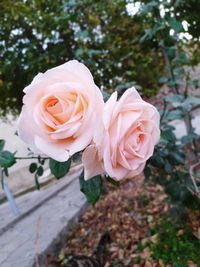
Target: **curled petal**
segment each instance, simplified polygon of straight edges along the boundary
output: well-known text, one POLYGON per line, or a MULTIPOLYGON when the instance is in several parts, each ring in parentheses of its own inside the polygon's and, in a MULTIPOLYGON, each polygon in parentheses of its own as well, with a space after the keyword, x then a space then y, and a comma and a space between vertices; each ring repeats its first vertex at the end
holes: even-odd
POLYGON ((102 167, 101 160, 99 157, 98 150, 95 146, 96 145, 91 145, 85 149, 82 156, 82 161, 84 168, 84 179, 87 180, 97 175, 105 173, 102 167))

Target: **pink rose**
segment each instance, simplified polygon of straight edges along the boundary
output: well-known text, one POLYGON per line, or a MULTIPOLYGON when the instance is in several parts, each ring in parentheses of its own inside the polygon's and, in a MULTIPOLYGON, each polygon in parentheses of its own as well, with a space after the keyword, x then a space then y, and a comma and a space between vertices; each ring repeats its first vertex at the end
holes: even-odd
POLYGON ((139 94, 134 88, 129 88, 118 101, 117 98, 117 92, 113 93, 105 105, 103 115, 103 120, 101 129, 98 130, 101 135, 98 139, 94 139, 93 143, 84 151, 82 160, 84 165, 85 173, 85 178, 86 180, 98 174, 105 173, 117 181, 126 178, 133 177, 141 173, 144 168, 145 164, 149 157, 151 157, 155 146, 159 140, 160 135, 159 124, 159 114, 154 106, 142 100, 139 94))
POLYGON ((91 74, 87 67, 75 60, 73 60, 49 70, 44 73, 39 73, 33 80, 31 84, 24 89, 23 107, 19 118, 18 127, 18 134, 27 144, 54 159, 58 161, 65 161, 73 154, 84 149, 89 145, 94 136, 95 128, 102 115, 103 109, 103 100, 101 92, 94 82, 91 74))

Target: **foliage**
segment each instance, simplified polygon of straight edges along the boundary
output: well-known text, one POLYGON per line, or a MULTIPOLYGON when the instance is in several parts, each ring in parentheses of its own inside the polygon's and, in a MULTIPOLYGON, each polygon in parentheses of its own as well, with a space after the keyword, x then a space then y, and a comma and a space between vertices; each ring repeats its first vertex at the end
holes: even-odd
POLYGON ((200 263, 199 248, 200 250, 200 241, 194 236, 190 227, 180 222, 174 222, 173 220, 165 218, 156 226, 151 230, 153 234, 157 235, 157 243, 150 243, 149 245, 151 249, 152 253, 152 257, 158 260, 160 259, 166 264, 170 264, 173 266, 179 266, 186 267, 188 266, 188 262, 192 262, 199 265, 200 263))
POLYGON ((102 191, 102 179, 100 175, 96 176, 91 179, 87 181, 84 180, 84 172, 82 172, 79 178, 80 184, 80 189, 85 195, 89 203, 94 204, 98 201, 101 195, 102 191))
POLYGON ((144 94, 153 95, 158 87, 157 80, 162 63, 156 54, 151 43, 147 46, 140 43, 138 37, 143 30, 142 19, 137 16, 132 17, 128 14, 126 6, 126 1, 122 0, 114 1, 93 1, 89 0, 79 1, 70 1, 62 0, 56 1, 28 0, 24 2, 20 0, 15 1, 9 0, 3 0, 0 4, 0 13, 1 17, 0 26, 0 48, 0 60, 1 64, 0 75, 0 117, 5 116, 11 110, 13 114, 18 114, 22 104, 23 88, 30 83, 33 78, 37 73, 45 71, 50 68, 75 58, 80 60, 88 66, 91 71, 95 74, 95 81, 102 89, 113 91, 118 85, 123 89, 127 88, 127 84, 137 84, 142 87, 144 94))
MULTIPOLYGON (((181 140, 177 140, 177 139, 174 133, 174 127, 170 124, 173 120, 180 119, 184 117, 185 108, 185 104, 186 100, 179 106, 181 108, 173 112, 166 109, 161 116, 161 138, 160 142, 156 148, 153 157, 149 159, 145 170, 145 174, 148 178, 152 176, 155 182, 159 183, 165 187, 166 192, 170 195, 172 202, 176 205, 186 206, 191 207, 197 207, 198 202, 196 196, 192 193, 195 189, 191 178, 190 169, 189 163, 187 163, 185 155, 185 151, 188 151, 188 153, 193 153, 188 149, 191 147, 191 143, 198 137, 192 128, 191 131, 188 135, 182 137, 181 140), (189 145, 189 148, 186 148, 186 145, 189 145)), ((174 96, 165 100, 170 102, 175 100, 177 105, 177 100, 181 98, 177 98, 175 94, 174 96)))
POLYGON ((52 174, 58 179, 62 177, 66 174, 67 174, 70 168, 71 164, 71 157, 68 161, 64 162, 57 162, 56 160, 50 159, 49 162, 49 166, 52 174))
POLYGON ((193 87, 194 82, 191 78, 186 66, 190 66, 191 62, 188 52, 184 50, 183 42, 179 37, 181 33, 185 32, 176 10, 181 6, 184 1, 149 1, 141 8, 141 16, 144 16, 146 20, 151 27, 147 29, 141 39, 142 43, 149 39, 153 42, 157 42, 163 55, 166 67, 166 75, 160 78, 160 82, 168 85, 171 90, 171 95, 164 98, 163 109, 161 112, 161 139, 152 158, 149 160, 145 170, 146 177, 151 177, 157 182, 163 185, 166 191, 170 196, 173 204, 179 207, 189 206, 193 208, 199 206, 198 192, 198 182, 194 181, 191 171, 191 166, 198 161, 200 152, 196 143, 198 136, 192 126, 192 111, 196 109, 199 105, 200 101, 199 97, 190 96, 189 88, 193 87), (187 135, 178 140, 174 133, 174 121, 178 119, 184 121, 187 131, 187 135), (165 11, 162 17, 160 11, 164 5, 165 11), (174 33, 170 34, 172 28, 174 33), (189 156, 185 157, 186 153, 189 156))
POLYGON ((8 168, 15 164, 16 162, 15 157, 15 153, 12 153, 8 151, 4 150, 5 142, 6 141, 1 139, 0 142, 0 168, 1 182, 2 188, 4 185, 4 175, 8 176, 8 168))

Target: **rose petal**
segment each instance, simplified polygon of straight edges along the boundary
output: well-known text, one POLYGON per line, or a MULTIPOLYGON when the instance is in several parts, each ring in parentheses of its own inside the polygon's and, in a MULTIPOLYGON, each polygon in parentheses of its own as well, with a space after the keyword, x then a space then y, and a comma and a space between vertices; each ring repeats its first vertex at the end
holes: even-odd
POLYGON ((30 124, 29 116, 28 118, 26 108, 27 107, 23 106, 22 111, 18 119, 17 126, 18 124, 17 131, 17 132, 20 138, 26 143, 32 146, 34 145, 34 134, 36 133, 35 130, 34 126, 31 122, 30 124))
POLYGON ((46 142, 44 139, 37 135, 35 135, 35 137, 34 141, 36 146, 39 150, 53 159, 57 161, 62 162, 67 161, 69 158, 69 152, 64 148, 64 144, 62 143, 54 143, 46 142))
POLYGON ((104 108, 103 117, 103 121, 105 129, 105 131, 106 129, 107 131, 110 126, 113 115, 113 110, 116 104, 117 98, 117 92, 114 92, 107 101, 104 108))
POLYGON ((101 160, 100 160, 98 155, 98 151, 95 145, 91 145, 85 149, 82 156, 82 162, 84 166, 84 179, 87 180, 97 175, 103 174, 104 172, 104 170, 102 168, 101 160))

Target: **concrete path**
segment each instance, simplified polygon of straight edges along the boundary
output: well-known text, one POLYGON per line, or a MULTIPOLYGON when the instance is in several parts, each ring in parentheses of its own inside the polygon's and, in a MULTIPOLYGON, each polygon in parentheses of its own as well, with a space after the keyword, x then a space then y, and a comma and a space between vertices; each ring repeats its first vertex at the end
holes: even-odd
POLYGON ((0 206, 0 267, 33 267, 37 258, 40 263, 40 267, 44 266, 44 255, 47 253, 51 253, 60 248, 64 242, 68 231, 70 227, 79 217, 83 213, 87 206, 86 200, 84 196, 80 191, 79 186, 79 182, 77 178, 82 169, 82 166, 78 166, 64 178, 50 187, 44 188, 40 191, 34 192, 17 199, 17 202, 21 210, 21 214, 18 218, 11 214, 8 204, 4 204, 0 206))

